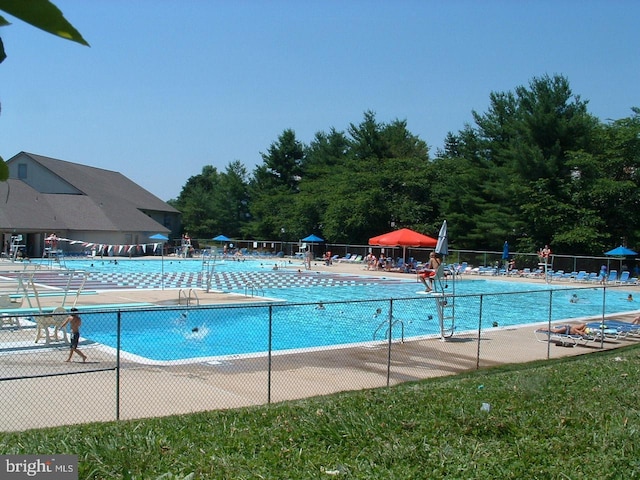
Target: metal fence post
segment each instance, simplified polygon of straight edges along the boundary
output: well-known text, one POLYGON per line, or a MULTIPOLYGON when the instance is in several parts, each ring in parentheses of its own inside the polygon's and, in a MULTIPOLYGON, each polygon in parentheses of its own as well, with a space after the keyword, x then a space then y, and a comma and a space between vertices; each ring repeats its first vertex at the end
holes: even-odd
MULTIPOLYGON (((551 331, 552 315, 552 300, 553 290, 549 290, 549 303, 548 318, 548 322, 547 327, 549 331, 551 331)), ((551 343, 549 340, 547 343, 547 359, 550 359, 550 351, 551 343)))
POLYGON ((389 329, 388 327, 389 335, 388 347, 387 368, 387 375, 386 386, 389 387, 390 385, 391 361, 392 336, 393 334, 392 330, 393 324, 393 299, 390 299, 389 314, 388 318, 389 322, 389 329))
POLYGON ((273 305, 269 305, 269 311, 268 334, 268 388, 267 403, 270 404, 271 402, 272 372, 272 349, 273 321, 272 315, 273 309, 273 305))
POLYGON ((480 346, 481 342, 482 320, 482 315, 483 303, 484 295, 481 294, 480 297, 479 311, 478 332, 477 352, 476 359, 476 369, 480 369, 480 346))
POLYGON ((116 360, 116 420, 120 420, 120 369, 121 347, 121 310, 118 310, 117 315, 117 337, 116 360))
MULTIPOLYGON (((607 288, 605 284, 602 290, 603 290, 602 309, 602 317, 601 326, 603 326, 603 328, 605 324, 606 308, 606 292, 607 288)), ((603 349, 604 347, 604 327, 601 331, 601 343, 600 348, 603 349)))

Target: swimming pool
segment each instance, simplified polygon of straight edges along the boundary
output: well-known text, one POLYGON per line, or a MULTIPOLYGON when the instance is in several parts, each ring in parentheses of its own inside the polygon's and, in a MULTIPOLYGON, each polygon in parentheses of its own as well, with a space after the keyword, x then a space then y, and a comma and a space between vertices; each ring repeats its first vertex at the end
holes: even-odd
MULTIPOLYGON (((439 335, 439 324, 437 319, 436 296, 420 294, 420 285, 411 279, 344 276, 353 284, 322 285, 269 288, 264 290, 264 296, 282 299, 271 306, 263 305, 185 309, 166 308, 122 313, 122 332, 121 345, 123 350, 142 359, 161 362, 180 360, 202 361, 240 355, 264 354, 268 349, 270 315, 272 322, 273 350, 281 351, 357 344, 384 340, 389 313, 405 331, 394 327, 394 339, 403 334, 407 338, 439 335)), ((520 283, 496 280, 473 279, 456 282, 455 331, 477 331, 480 320, 482 329, 548 321, 551 305, 551 320, 574 319, 602 314, 604 299, 605 314, 638 309, 627 300, 627 292, 617 288, 607 288, 605 298, 601 289, 570 284, 549 285, 520 283), (580 297, 577 303, 569 302, 574 292, 580 297)), ((93 314, 86 311, 82 337, 112 347, 117 345, 114 313, 93 314)), ((315 273, 314 277, 333 276, 336 274, 315 273)))
MULTIPOLYGON (((195 259, 187 259, 176 257, 157 257, 140 259, 136 258, 106 257, 90 257, 88 258, 64 260, 60 266, 68 269, 104 273, 159 273, 163 272, 168 273, 196 273, 208 268, 213 267, 215 271, 252 271, 259 268, 266 269, 272 268, 274 263, 282 263, 283 259, 263 259, 259 260, 249 259, 236 260, 215 258, 195 259)), ((33 262, 48 266, 51 265, 51 261, 43 260, 33 260, 33 262)))

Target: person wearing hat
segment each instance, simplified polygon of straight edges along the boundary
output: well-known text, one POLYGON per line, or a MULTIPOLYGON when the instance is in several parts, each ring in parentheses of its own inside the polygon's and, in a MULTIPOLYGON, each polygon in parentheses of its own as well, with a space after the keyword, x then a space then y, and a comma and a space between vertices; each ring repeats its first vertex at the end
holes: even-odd
POLYGON ((80 329, 82 322, 81 318, 78 313, 78 309, 74 307, 70 310, 71 312, 64 322, 61 326, 61 328, 65 328, 68 323, 71 329, 71 340, 69 357, 67 358, 66 362, 70 362, 74 352, 81 356, 84 362, 86 362, 87 356, 78 349, 78 344, 80 336, 80 329))

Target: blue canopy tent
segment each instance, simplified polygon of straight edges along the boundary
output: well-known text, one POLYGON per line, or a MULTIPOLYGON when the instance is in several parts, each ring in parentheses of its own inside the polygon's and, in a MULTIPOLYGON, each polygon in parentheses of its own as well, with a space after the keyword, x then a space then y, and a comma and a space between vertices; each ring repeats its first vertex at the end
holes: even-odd
POLYGON ((157 240, 161 241, 161 289, 164 290, 164 242, 168 241, 169 239, 166 235, 159 233, 153 235, 149 237, 151 240, 157 240))

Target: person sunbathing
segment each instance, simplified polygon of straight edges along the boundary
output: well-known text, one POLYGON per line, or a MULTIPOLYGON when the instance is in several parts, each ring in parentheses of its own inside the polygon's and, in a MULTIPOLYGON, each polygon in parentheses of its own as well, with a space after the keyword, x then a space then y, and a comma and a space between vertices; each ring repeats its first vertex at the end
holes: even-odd
POLYGON ((549 330, 545 329, 541 329, 541 331, 547 331, 551 333, 563 334, 572 335, 578 335, 583 336, 589 334, 586 324, 580 323, 576 325, 562 325, 553 327, 549 330))

